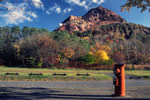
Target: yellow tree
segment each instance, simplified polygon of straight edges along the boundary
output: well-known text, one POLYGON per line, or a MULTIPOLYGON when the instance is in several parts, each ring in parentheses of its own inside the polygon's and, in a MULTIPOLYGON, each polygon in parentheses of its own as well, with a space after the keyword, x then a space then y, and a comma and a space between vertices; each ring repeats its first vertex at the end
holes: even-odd
POLYGON ((110 59, 106 52, 103 50, 98 50, 95 55, 94 55, 96 59, 96 63, 99 63, 104 61, 108 61, 110 59))
POLYGON ((96 53, 97 51, 102 50, 106 52, 108 54, 112 53, 111 52, 111 48, 109 46, 100 44, 101 43, 96 42, 95 46, 90 48, 90 50, 89 54, 93 54, 92 55, 96 53))
POLYGON ((100 44, 101 43, 96 42, 95 46, 90 48, 90 50, 89 54, 93 55, 95 58, 97 64, 103 63, 109 61, 107 62, 111 61, 111 60, 108 55, 109 54, 111 54, 111 48, 109 46, 100 44))

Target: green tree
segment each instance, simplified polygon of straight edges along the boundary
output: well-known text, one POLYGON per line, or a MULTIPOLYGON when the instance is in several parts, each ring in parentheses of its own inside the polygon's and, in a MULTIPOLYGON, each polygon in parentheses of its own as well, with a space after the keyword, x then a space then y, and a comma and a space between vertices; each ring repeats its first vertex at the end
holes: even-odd
POLYGON ((13 26, 11 30, 11 33, 16 40, 20 39, 21 35, 21 30, 19 26, 13 26))
POLYGON ((134 7, 141 8, 141 12, 146 11, 144 10, 148 9, 150 13, 150 0, 128 0, 122 7, 122 12, 125 8, 128 12, 130 9, 130 8, 134 7))
POLYGON ((25 26, 24 26, 22 30, 22 37, 24 38, 28 36, 30 36, 34 34, 39 34, 48 33, 50 32, 46 29, 44 29, 32 28, 25 26))
POLYGON ((17 40, 18 42, 18 38, 16 38, 16 34, 15 31, 12 29, 14 28, 8 27, 1 27, 0 30, 0 36, 1 34, 0 39, 0 55, 2 59, 3 57, 3 60, 7 62, 8 65, 16 64, 15 60, 16 60, 15 50, 13 46, 13 45, 17 40), (13 32, 15 33, 13 34, 12 35, 13 32))

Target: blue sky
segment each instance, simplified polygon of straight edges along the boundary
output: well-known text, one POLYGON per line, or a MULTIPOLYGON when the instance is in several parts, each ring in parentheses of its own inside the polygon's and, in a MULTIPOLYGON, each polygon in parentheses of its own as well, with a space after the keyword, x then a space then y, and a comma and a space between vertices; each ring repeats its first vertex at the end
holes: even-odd
POLYGON ((57 26, 68 17, 71 15, 76 16, 81 16, 85 14, 89 9, 94 8, 100 6, 102 6, 111 10, 118 14, 129 22, 139 24, 150 27, 150 22, 149 17, 150 19, 150 13, 147 11, 146 11, 142 13, 141 14, 140 9, 134 8, 132 8, 130 12, 125 11, 123 12, 120 11, 121 5, 122 5, 128 0, 4 0, 4 1, 0 3, 0 26, 12 26, 17 25, 22 27, 25 26, 41 28, 43 28, 47 29, 51 31, 55 29, 56 29, 57 26))

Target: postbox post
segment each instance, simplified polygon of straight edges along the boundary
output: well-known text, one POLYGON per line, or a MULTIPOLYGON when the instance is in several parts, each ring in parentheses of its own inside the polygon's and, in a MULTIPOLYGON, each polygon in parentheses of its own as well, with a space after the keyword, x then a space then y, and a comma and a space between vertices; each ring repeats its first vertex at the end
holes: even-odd
POLYGON ((120 96, 125 96, 125 64, 123 64, 120 69, 121 71, 121 77, 120 75, 121 79, 120 78, 121 83, 119 84, 121 84, 120 89, 121 87, 121 91, 120 96))
POLYGON ((124 71, 125 67, 125 64, 115 64, 114 71, 115 76, 114 80, 115 90, 115 94, 113 95, 118 96, 125 96, 126 95, 125 92, 125 69, 124 71))

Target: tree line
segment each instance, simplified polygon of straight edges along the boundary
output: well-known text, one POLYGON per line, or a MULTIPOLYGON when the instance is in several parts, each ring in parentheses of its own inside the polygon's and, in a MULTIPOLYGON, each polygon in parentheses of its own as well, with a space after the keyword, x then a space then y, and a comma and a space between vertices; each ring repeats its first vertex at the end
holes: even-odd
POLYGON ((62 66, 67 65, 73 62, 75 63, 77 62, 84 65, 100 64, 101 65, 111 65, 115 63, 122 62, 120 63, 139 64, 145 64, 149 63, 150 59, 150 56, 148 52, 150 51, 148 43, 149 43, 149 41, 150 35, 146 36, 142 34, 136 34, 131 36, 130 39, 125 39, 125 36, 121 34, 117 34, 111 35, 111 33, 107 34, 101 34, 94 32, 87 31, 87 32, 82 33, 78 32, 74 32, 74 34, 72 34, 66 31, 62 32, 63 31, 53 31, 51 32, 45 29, 41 29, 28 27, 23 27, 22 29, 18 26, 9 27, 7 26, 5 27, 0 27, 0 64, 6 65, 9 66, 30 67, 43 68, 53 68, 57 66, 62 66), (99 35, 94 35, 97 34, 99 35))

